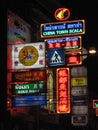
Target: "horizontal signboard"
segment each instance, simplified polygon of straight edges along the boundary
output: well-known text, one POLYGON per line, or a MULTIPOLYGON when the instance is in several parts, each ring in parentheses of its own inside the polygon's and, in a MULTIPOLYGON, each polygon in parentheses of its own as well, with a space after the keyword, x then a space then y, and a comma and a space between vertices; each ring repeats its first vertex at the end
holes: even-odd
POLYGON ((54 38, 50 39, 46 39, 45 41, 47 49, 53 49, 60 48, 64 48, 65 50, 74 49, 80 49, 82 45, 80 44, 82 44, 81 40, 82 42, 81 36, 73 36, 75 37, 70 37, 56 38, 52 39, 54 38))
POLYGON ((33 82, 35 83, 23 84, 14 84, 12 87, 12 93, 15 94, 30 94, 41 93, 45 93, 46 91, 46 89, 45 82, 33 82))
POLYGON ((72 106, 72 114, 88 114, 88 106, 86 105, 76 105, 72 106))
POLYGON ((87 105, 88 104, 87 100, 87 96, 72 96, 72 105, 87 105))
POLYGON ((76 78, 71 78, 71 86, 76 87, 82 86, 86 86, 87 84, 87 78, 85 77, 74 77, 76 78))
POLYGON ((72 115, 71 120, 73 125, 76 126, 83 126, 87 125, 88 121, 88 116, 86 115, 72 115))
POLYGON ((41 30, 41 38, 56 37, 63 36, 67 36, 76 35, 85 34, 85 20, 76 20, 72 21, 69 21, 61 22, 47 23, 41 24, 40 28, 41 30))
POLYGON ((87 86, 83 87, 71 87, 71 95, 74 96, 82 96, 87 95, 87 86))
POLYGON ((45 43, 43 42, 39 42, 37 43, 31 43, 16 45, 12 45, 12 69, 22 69, 37 68, 44 68, 45 66, 45 43))
POLYGON ((46 105, 46 95, 35 95, 33 96, 20 96, 14 97, 12 103, 14 108, 15 107, 20 107, 33 106, 39 106, 46 105))
POLYGON ((38 81, 45 81, 46 79, 46 71, 44 70, 32 70, 30 71, 26 71, 16 72, 12 72, 12 82, 25 82, 38 81))
POLYGON ((83 76, 87 76, 87 68, 84 66, 78 66, 76 67, 72 67, 71 70, 71 76, 74 77, 83 76))

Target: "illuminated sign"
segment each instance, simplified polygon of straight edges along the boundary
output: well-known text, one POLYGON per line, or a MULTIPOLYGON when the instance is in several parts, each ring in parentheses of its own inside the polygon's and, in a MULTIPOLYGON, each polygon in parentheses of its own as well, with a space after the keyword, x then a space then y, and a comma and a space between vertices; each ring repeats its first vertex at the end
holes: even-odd
POLYGON ((70 13, 69 9, 65 8, 60 8, 56 10, 54 15, 56 19, 62 21, 66 20, 70 17, 70 13))
POLYGON ((45 67, 45 46, 44 42, 39 42, 37 43, 24 44, 16 45, 12 45, 12 69, 20 69, 35 68, 41 68, 45 67))
POLYGON ((58 66, 66 64, 65 63, 65 58, 64 49, 50 49, 52 50, 48 50, 48 65, 51 66, 58 66))
POLYGON ((85 77, 73 77, 75 78, 71 78, 71 86, 75 87, 86 86, 87 84, 87 78, 85 77))
POLYGON ((46 88, 45 87, 45 82, 33 82, 35 83, 23 84, 15 84, 17 85, 14 84, 12 88, 13 95, 14 94, 28 94, 41 93, 45 93, 46 88))
POLYGON ((57 69, 56 75, 57 74, 56 78, 57 82, 57 113, 61 114, 64 113, 70 113, 70 81, 69 68, 61 68, 57 69))
POLYGON ((16 72, 12 72, 12 82, 25 82, 38 81, 45 81, 46 79, 46 71, 44 70, 32 70, 34 71, 30 71, 16 72))
POLYGON ((71 78, 71 84, 74 88, 75 85, 75 87, 86 86, 87 84, 87 78, 85 77, 74 77, 76 78, 71 78))
POLYGON ((98 100, 96 99, 97 100, 93 100, 93 108, 98 108, 98 100))
POLYGON ((98 109, 96 107, 96 116, 98 116, 98 109))
POLYGON ((72 21, 68 21, 62 22, 49 23, 41 24, 40 29, 41 27, 41 38, 56 37, 63 36, 76 35, 85 34, 85 21, 83 20, 76 20, 72 21))
POLYGON ((81 44, 81 36, 76 36, 74 37, 70 37, 62 38, 48 39, 45 40, 46 45, 47 49, 54 49, 59 48, 63 48, 67 50, 72 49, 81 49, 82 44, 81 46, 82 42, 81 44))
POLYGON ((75 52, 67 52, 66 55, 66 62, 67 66, 77 65, 81 65, 82 63, 82 59, 81 52, 77 52, 73 51, 75 52))
POLYGON ((20 96, 14 97, 12 103, 13 101, 13 107, 25 107, 28 106, 26 107, 31 106, 39 106, 47 104, 46 103, 46 95, 36 95, 32 96, 20 96))

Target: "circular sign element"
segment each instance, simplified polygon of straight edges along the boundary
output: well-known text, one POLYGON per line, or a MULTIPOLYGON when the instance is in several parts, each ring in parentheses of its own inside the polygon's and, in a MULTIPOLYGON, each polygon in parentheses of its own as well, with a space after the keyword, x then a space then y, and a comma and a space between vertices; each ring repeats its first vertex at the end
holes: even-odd
POLYGON ((38 59, 39 55, 37 49, 35 47, 31 46, 26 46, 22 48, 19 53, 18 58, 19 56, 19 61, 25 66, 30 66, 36 63, 38 59))
POLYGON ((70 16, 70 10, 66 8, 60 8, 56 10, 54 14, 55 18, 60 21, 64 21, 68 19, 70 16))

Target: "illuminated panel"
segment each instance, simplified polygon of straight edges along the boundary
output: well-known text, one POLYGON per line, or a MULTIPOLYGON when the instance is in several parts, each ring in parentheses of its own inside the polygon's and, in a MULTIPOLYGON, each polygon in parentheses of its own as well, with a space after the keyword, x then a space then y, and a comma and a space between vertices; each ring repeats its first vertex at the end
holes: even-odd
POLYGON ((30 71, 16 72, 12 72, 12 82, 25 82, 38 81, 45 81, 46 75, 46 71, 44 70, 32 70, 34 71, 30 71))
POLYGON ((81 52, 68 52, 70 53, 66 53, 66 62, 68 66, 75 65, 81 65, 82 63, 82 59, 81 52))
POLYGON ((93 104, 93 108, 98 108, 98 100, 92 100, 93 104))
POLYGON ((59 38, 51 39, 46 39, 45 41, 47 49, 52 49, 59 48, 63 48, 67 50, 72 49, 81 49, 82 44, 81 46, 82 42, 81 44, 81 39, 82 41, 81 36, 74 36, 76 37, 71 37, 61 38, 57 39, 59 38))
POLYGON ((40 28, 41 30, 41 38, 57 37, 62 36, 66 36, 64 35, 68 36, 75 35, 85 34, 85 20, 75 20, 73 21, 58 22, 50 23, 41 24, 40 28))
POLYGON ((98 116, 98 109, 96 109, 96 116, 98 116))
POLYGON ((70 113, 70 81, 69 68, 58 68, 56 73, 57 75, 56 80, 57 78, 57 113, 61 114, 64 113, 70 113))
POLYGON ((58 8, 55 12, 54 17, 55 15, 56 20, 63 21, 67 20, 70 16, 70 10, 66 8, 58 8))
POLYGON ((46 91, 45 86, 45 82, 32 82, 34 83, 24 84, 15 84, 13 85, 12 90, 13 94, 21 94, 19 95, 24 94, 28 94, 41 93, 45 93, 45 89, 46 91))
POLYGON ((87 86, 87 77, 74 77, 76 78, 71 78, 71 86, 76 87, 85 86, 83 87, 87 86))
POLYGON ((16 45, 12 45, 12 69, 24 69, 39 68, 44 68, 45 66, 45 43, 43 42, 40 42, 36 43, 32 43, 24 44, 16 45))
POLYGON ((48 50, 48 66, 58 66, 65 65, 65 58, 64 49, 50 49, 52 50, 48 50))
POLYGON ((33 106, 39 106, 47 104, 46 103, 46 95, 36 95, 32 96, 20 96, 14 97, 12 103, 13 103, 13 107, 20 107, 33 106))

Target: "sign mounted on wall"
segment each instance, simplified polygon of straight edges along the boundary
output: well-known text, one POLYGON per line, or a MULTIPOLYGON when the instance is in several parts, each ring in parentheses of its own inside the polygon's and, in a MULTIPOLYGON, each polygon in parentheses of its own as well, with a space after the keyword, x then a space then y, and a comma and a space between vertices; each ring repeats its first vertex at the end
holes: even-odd
POLYGON ((56 19, 60 21, 64 21, 68 19, 70 16, 70 10, 66 8, 59 8, 55 11, 54 15, 56 19))
POLYGON ((60 22, 47 23, 41 24, 40 29, 41 34, 41 38, 57 37, 62 36, 69 36, 76 35, 85 34, 85 20, 76 20, 72 21, 68 21, 60 22))
POLYGON ((45 46, 44 42, 39 42, 37 43, 32 43, 17 45, 12 45, 12 69, 25 69, 29 68, 27 69, 34 68, 41 68, 45 67, 45 46))
POLYGON ((56 73, 57 77, 56 75, 57 85, 57 113, 59 114, 70 113, 70 82, 69 84, 70 80, 70 75, 69 68, 58 68, 56 73))

